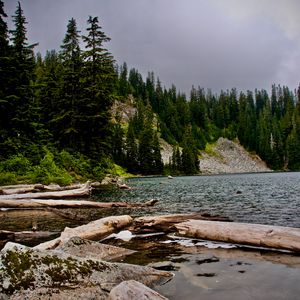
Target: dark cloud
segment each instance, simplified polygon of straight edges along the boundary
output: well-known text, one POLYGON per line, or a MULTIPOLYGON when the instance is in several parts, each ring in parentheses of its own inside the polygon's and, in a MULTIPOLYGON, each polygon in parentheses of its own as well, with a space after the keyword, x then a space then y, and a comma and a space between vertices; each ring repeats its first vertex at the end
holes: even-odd
MULTIPOLYGON (((130 67, 137 67, 143 75, 153 70, 165 85, 169 86, 173 83, 182 91, 188 92, 193 84, 217 91, 233 87, 240 89, 269 88, 272 83, 285 84, 295 89, 300 78, 297 78, 300 65, 299 55, 300 51, 298 29, 296 25, 299 18, 296 13, 299 4, 294 0, 287 0, 284 5, 279 4, 281 9, 281 15, 275 12, 279 7, 267 5, 273 3, 271 0, 260 1, 256 0, 190 0, 184 1, 176 0, 33 0, 22 0, 21 4, 28 22, 28 31, 30 42, 40 42, 38 50, 44 53, 46 49, 58 49, 65 34, 67 21, 72 17, 76 19, 80 30, 84 31, 88 15, 98 16, 105 32, 112 38, 109 47, 119 63, 126 61, 130 67)), ((16 1, 5 0, 5 10, 11 15, 15 11, 16 1)))

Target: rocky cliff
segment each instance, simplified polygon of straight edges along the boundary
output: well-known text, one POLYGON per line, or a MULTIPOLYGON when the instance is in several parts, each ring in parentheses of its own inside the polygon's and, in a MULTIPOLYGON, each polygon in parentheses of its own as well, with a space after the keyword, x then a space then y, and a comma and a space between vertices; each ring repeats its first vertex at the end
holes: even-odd
POLYGON ((224 138, 220 138, 214 146, 207 151, 201 153, 200 164, 200 169, 202 173, 207 174, 239 173, 262 172, 266 172, 271 171, 261 159, 257 155, 253 155, 246 151, 239 143, 235 142, 229 140, 224 138))

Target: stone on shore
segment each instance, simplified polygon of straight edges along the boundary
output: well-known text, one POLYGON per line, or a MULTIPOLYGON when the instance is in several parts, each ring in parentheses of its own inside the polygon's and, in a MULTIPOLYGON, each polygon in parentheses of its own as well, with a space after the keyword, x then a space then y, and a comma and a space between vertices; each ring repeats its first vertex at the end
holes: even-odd
POLYGON ((14 244, 6 246, 0 253, 0 294, 2 298, 9 297, 9 299, 58 299, 62 300, 67 299, 106 299, 112 289, 123 281, 132 280, 137 280, 146 285, 151 287, 157 284, 163 284, 174 276, 172 273, 161 271, 148 267, 117 263, 110 263, 102 260, 89 258, 84 258, 56 251, 39 251, 29 248, 25 248, 14 244))
POLYGON ((130 281, 125 281, 121 283, 117 286, 112 289, 109 295, 109 296, 108 300, 150 300, 148 299, 155 300, 167 300, 167 298, 166 298, 155 291, 142 284, 141 283, 134 280, 128 280, 130 281))

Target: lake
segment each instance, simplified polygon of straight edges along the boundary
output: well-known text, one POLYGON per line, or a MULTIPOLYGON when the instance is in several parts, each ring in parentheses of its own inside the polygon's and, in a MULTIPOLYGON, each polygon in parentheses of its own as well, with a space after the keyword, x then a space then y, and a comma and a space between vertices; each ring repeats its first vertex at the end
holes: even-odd
MULTIPOLYGON (((128 179, 127 184, 133 189, 129 190, 103 190, 96 192, 93 196, 94 201, 116 201, 143 202, 152 199, 158 199, 159 203, 154 207, 142 209, 116 209, 100 211, 94 210, 80 210, 80 217, 84 216, 84 220, 76 219, 66 219, 52 212, 43 213, 39 211, 21 210, 0 211, 0 229, 13 230, 27 230, 31 228, 33 221, 37 223, 40 230, 61 231, 66 226, 74 227, 95 219, 114 214, 129 214, 133 216, 197 212, 228 217, 234 221, 296 227, 300 227, 300 173, 273 173, 175 177, 171 179, 164 177, 149 177, 128 179)), ((207 300, 222 299, 226 300, 253 299, 257 300, 264 299, 298 299, 300 292, 299 280, 300 276, 300 256, 284 252, 253 248, 246 248, 239 246, 208 242, 192 239, 186 239, 170 235, 142 237, 137 236, 129 242, 113 239, 105 240, 109 244, 127 247, 139 251, 126 258, 124 262, 146 265, 150 265, 159 269, 172 271, 175 275, 173 279, 162 287, 156 287, 158 291, 170 299, 177 300, 183 299, 188 300, 198 299, 207 300)))
POLYGON ((98 196, 101 200, 110 201, 117 201, 142 202, 152 199, 159 199, 159 204, 148 212, 140 212, 151 214, 180 213, 197 212, 215 214, 228 217, 235 221, 296 227, 300 227, 300 173, 297 172, 293 173, 273 173, 245 174, 205 176, 197 176, 175 177, 169 180, 167 177, 137 178, 127 180, 128 185, 132 187, 132 190, 108 192, 98 196))

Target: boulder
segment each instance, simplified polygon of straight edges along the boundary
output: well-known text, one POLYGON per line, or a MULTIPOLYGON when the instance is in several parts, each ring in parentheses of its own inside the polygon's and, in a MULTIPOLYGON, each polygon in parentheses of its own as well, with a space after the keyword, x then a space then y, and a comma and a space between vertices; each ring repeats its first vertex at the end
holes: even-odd
POLYGON ((90 258, 84 258, 57 251, 40 251, 15 245, 10 245, 0 252, 0 294, 4 297, 9 296, 9 299, 61 299, 106 299, 112 289, 123 281, 132 280, 137 280, 146 285, 151 287, 157 284, 162 284, 171 279, 174 275, 169 272, 159 271, 149 267, 139 266, 126 264, 106 262, 102 260, 90 258))

